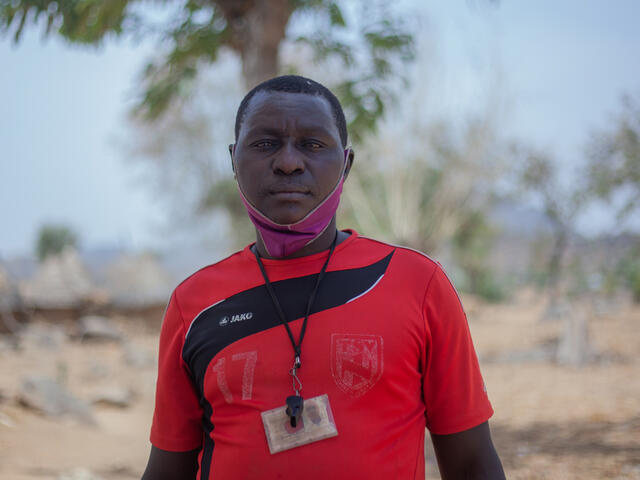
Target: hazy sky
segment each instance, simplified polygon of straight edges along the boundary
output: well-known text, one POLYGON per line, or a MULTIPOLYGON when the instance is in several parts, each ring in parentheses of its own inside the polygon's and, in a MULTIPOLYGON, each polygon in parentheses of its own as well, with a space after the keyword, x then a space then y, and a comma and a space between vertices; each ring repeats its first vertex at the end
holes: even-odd
MULTIPOLYGON (((164 221, 162 202, 154 200, 135 166, 128 162, 113 140, 127 133, 122 126, 136 79, 151 47, 133 45, 128 41, 111 42, 99 50, 70 46, 54 38, 42 42, 40 32, 30 29, 17 47, 7 38, 0 39, 0 242, 0 258, 32 251, 37 227, 46 222, 67 223, 78 231, 85 246, 120 245, 136 248, 161 245, 157 227, 164 221)), ((486 85, 478 80, 501 71, 500 84, 509 105, 507 132, 554 151, 563 162, 576 165, 590 131, 604 126, 618 108, 622 92, 640 94, 640 34, 636 25, 640 14, 640 1, 501 1, 498 7, 480 7, 482 0, 457 1, 433 3, 428 9, 436 43, 434 49, 448 81, 442 95, 460 111, 474 107, 486 85)), ((612 225, 600 211, 597 222, 583 226, 585 230, 602 230, 612 225)))

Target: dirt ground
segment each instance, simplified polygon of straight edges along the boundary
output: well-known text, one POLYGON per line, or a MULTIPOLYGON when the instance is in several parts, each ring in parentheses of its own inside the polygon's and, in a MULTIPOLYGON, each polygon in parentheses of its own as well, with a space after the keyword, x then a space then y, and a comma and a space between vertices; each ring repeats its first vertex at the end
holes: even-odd
MULTIPOLYGON (((592 347, 597 354, 597 361, 581 368, 556 365, 553 361, 519 357, 517 352, 530 352, 551 345, 562 331, 562 322, 540 322, 541 303, 533 294, 524 293, 511 303, 502 305, 487 305, 470 298, 463 298, 490 397, 496 412, 491 422, 494 440, 509 479, 640 479, 640 307, 627 304, 610 306, 605 313, 590 317, 589 330, 592 347)), ((132 479, 140 477, 149 451, 148 434, 153 408, 155 362, 132 368, 121 343, 83 343, 67 340, 47 346, 40 339, 25 340, 18 352, 5 344, 0 349, 0 480, 89 480, 132 479), (136 394, 129 407, 93 405, 97 425, 91 426, 69 417, 48 417, 18 404, 16 398, 24 375, 43 375, 58 379, 79 398, 88 400, 106 386, 127 387, 136 394)), ((114 322, 125 334, 131 347, 154 358, 158 330, 134 318, 117 318, 114 322)), ((439 478, 429 446, 427 465, 427 479, 439 478)))

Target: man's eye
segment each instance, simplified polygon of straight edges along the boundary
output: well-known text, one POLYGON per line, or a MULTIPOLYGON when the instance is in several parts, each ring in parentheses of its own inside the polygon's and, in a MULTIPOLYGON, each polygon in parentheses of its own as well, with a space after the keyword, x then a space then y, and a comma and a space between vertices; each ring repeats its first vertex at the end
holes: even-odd
POLYGON ((252 145, 255 147, 261 149, 270 148, 274 146, 274 142, 267 140, 262 140, 257 142, 256 142, 252 145))
POLYGON ((318 149, 322 148, 322 145, 320 143, 311 141, 309 141, 305 143, 305 145, 306 147, 312 149, 318 149))

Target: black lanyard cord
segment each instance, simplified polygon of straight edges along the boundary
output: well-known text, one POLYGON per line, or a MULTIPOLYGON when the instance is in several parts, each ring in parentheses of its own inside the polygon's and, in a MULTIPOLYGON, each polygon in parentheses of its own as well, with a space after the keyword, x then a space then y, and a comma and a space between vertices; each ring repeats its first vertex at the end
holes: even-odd
POLYGON ((269 293, 275 308, 282 323, 286 329, 288 335, 294 350, 295 358, 295 368, 300 368, 301 345, 304 337, 309 316, 314 303, 322 280, 325 274, 328 264, 336 245, 338 236, 336 231, 336 235, 330 248, 329 254, 321 270, 318 275, 314 288, 309 298, 305 315, 301 329, 299 341, 296 344, 293 334, 271 283, 256 248, 253 252, 260 268, 262 275, 265 281, 265 285, 269 293))

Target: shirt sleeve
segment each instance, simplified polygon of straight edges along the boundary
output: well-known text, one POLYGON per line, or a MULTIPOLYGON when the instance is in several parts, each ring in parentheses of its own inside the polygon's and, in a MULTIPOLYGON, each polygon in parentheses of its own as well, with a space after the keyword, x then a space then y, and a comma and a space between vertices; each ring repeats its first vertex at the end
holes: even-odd
POLYGON ((192 450, 201 447, 203 437, 202 422, 202 410, 200 406, 197 393, 187 366, 182 358, 182 353, 186 332, 184 322, 180 311, 175 291, 171 297, 165 313, 160 335, 159 348, 158 376, 156 386, 156 400, 150 437, 151 443, 156 447, 163 450, 178 452, 192 450))
POLYGON ((466 317, 457 292, 442 269, 438 266, 427 288, 424 303, 424 314, 426 322, 427 343, 426 360, 423 378, 423 392, 426 409, 426 418, 427 428, 434 434, 452 434, 472 428, 488 420, 493 413, 479 368, 478 359, 473 346, 466 317))

